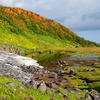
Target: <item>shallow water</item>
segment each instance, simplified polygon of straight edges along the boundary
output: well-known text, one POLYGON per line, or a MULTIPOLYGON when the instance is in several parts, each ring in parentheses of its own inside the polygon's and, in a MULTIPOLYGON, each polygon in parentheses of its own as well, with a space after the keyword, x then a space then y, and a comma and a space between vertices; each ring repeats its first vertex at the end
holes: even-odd
POLYGON ((98 57, 100 56, 93 54, 84 54, 79 52, 75 54, 70 57, 69 60, 98 60, 98 57))

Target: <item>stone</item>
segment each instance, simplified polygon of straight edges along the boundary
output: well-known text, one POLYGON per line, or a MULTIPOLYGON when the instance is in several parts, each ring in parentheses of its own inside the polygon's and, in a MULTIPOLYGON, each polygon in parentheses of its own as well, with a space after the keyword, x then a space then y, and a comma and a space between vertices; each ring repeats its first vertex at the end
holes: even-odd
POLYGON ((32 97, 28 97, 28 100, 33 100, 33 98, 32 97))
POLYGON ((81 83, 84 85, 88 85, 88 84, 85 80, 81 83))
POLYGON ((54 54, 55 51, 54 50, 50 50, 50 54, 54 54))
POLYGON ((69 73, 73 75, 76 75, 76 71, 73 69, 71 69, 69 73))
POLYGON ((86 71, 92 72, 90 71, 95 71, 95 69, 91 68, 90 68, 86 71))
POLYGON ((82 91, 80 89, 76 88, 73 89, 73 90, 75 94, 80 93, 82 91))
POLYGON ((8 82, 6 83, 5 84, 5 85, 14 86, 18 86, 16 83, 12 82, 8 82))
POLYGON ((96 62, 91 64, 93 65, 92 66, 98 65, 98 63, 96 62))
POLYGON ((85 96, 85 99, 89 100, 93 100, 89 93, 87 92, 85 96))
POLYGON ((4 97, 2 97, 1 100, 8 100, 4 97))
POLYGON ((51 83, 51 88, 56 89, 59 87, 54 83, 51 83))
POLYGON ((46 92, 46 86, 45 82, 44 82, 40 83, 40 85, 38 87, 39 90, 43 92, 46 92))

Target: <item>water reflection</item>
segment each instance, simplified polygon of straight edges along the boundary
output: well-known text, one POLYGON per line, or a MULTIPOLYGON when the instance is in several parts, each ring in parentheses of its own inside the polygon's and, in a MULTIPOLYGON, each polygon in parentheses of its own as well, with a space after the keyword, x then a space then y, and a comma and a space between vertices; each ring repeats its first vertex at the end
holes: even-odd
POLYGON ((94 54, 83 54, 78 52, 78 53, 75 54, 68 59, 70 60, 98 60, 99 56, 94 54))

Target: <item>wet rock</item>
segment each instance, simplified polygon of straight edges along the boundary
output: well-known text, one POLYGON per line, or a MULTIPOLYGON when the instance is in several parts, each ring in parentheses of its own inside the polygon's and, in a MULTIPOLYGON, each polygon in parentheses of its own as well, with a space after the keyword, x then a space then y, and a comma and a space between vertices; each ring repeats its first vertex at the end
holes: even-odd
POLYGON ((44 82, 40 83, 40 85, 38 87, 39 90, 43 92, 46 92, 46 86, 45 82, 44 82))

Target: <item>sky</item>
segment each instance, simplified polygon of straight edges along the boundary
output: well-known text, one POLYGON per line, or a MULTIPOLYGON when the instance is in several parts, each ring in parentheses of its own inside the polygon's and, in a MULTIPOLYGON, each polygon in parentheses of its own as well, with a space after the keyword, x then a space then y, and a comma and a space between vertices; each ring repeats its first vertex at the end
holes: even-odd
POLYGON ((47 18, 52 19, 68 27, 74 31, 77 34, 81 37, 83 37, 88 40, 94 41, 95 42, 100 43, 100 38, 99 40, 100 34, 100 0, 0 0, 0 4, 7 6, 14 6, 19 7, 24 9, 29 10, 36 13, 46 17, 47 18))

